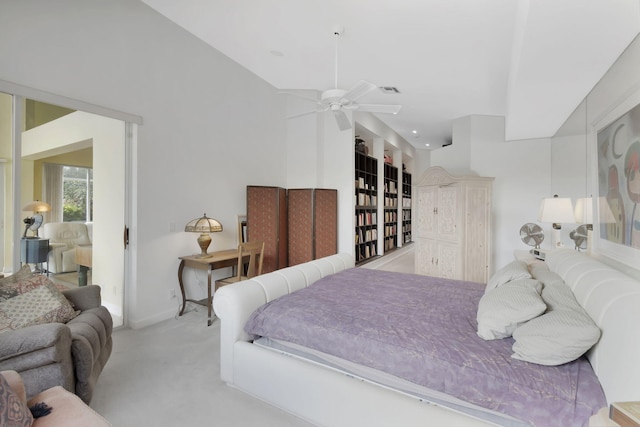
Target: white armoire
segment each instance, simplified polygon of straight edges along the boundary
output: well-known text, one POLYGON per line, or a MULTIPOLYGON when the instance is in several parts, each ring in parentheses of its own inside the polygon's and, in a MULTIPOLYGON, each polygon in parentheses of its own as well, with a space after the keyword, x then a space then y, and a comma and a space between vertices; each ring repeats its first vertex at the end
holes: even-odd
POLYGON ((490 273, 490 244, 492 184, 494 178, 469 175, 455 176, 448 173, 445 169, 436 166, 426 170, 415 185, 417 195, 415 216, 416 222, 414 238, 417 245, 415 252, 415 270, 417 274, 469 281, 486 283, 490 273))

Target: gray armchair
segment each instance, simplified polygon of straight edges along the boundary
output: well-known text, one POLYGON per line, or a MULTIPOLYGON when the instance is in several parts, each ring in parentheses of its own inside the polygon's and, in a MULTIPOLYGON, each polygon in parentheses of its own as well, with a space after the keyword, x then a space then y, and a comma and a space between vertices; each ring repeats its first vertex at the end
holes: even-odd
POLYGON ((112 317, 106 308, 101 305, 100 288, 97 284, 63 291, 64 296, 82 313, 65 324, 55 323, 36 325, 0 333, 0 371, 9 370, 17 371, 23 379, 28 397, 57 385, 61 386, 77 395, 86 403, 90 402, 96 382, 112 351, 112 317))

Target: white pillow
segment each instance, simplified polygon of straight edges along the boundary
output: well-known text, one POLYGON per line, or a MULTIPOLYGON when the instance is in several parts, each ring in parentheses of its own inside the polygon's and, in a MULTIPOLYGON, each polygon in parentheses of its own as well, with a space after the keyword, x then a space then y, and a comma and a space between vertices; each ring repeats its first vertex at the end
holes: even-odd
POLYGON ((532 277, 529 272, 527 263, 521 260, 515 260, 500 269, 488 280, 485 292, 487 292, 504 284, 512 280, 524 278, 528 279, 532 277))
POLYGON ((514 352, 513 358, 543 365, 559 365, 573 361, 589 350, 600 338, 600 330, 587 313, 579 304, 568 286, 554 273, 547 273, 542 277, 545 281, 542 297, 548 307, 547 313, 530 321, 519 327, 513 332, 514 344, 512 348, 514 352))
POLYGON ((499 339, 509 337, 518 326, 543 313, 547 307, 539 294, 542 285, 534 279, 516 279, 485 293, 479 302, 477 315, 478 327, 477 335, 486 340, 499 339))

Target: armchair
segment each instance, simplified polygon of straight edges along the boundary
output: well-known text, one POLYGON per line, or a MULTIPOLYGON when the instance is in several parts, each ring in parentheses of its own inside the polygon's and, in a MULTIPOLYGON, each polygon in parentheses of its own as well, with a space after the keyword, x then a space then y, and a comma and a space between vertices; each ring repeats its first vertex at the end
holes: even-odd
POLYGON ((95 384, 112 351, 112 318, 107 309, 101 305, 100 287, 95 285, 67 290, 62 292, 80 314, 67 323, 51 323, 35 325, 0 333, 0 370, 16 370, 23 379, 28 398, 54 386, 60 386, 77 395, 86 403, 90 402, 95 384))
POLYGON ((69 222, 59 222, 55 223, 46 223, 42 228, 42 237, 49 239, 50 249, 48 257, 48 270, 52 273, 60 273, 77 271, 78 266, 75 259, 75 247, 78 245, 90 245, 91 241, 87 225, 83 223, 69 222))

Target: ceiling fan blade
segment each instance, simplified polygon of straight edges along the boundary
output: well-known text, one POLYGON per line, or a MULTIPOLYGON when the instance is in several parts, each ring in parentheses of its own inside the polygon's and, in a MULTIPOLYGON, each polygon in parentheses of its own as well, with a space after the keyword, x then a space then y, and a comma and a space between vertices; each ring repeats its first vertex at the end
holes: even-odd
POLYGON ((357 83, 344 94, 342 98, 350 101, 354 101, 375 89, 379 87, 365 80, 362 80, 357 83))
POLYGON ((334 116, 339 129, 342 131, 346 130, 351 129, 351 125, 347 116, 345 112, 340 110, 336 110, 338 111, 334 111, 334 116))
POLYGON ((399 105, 374 104, 358 104, 357 111, 369 112, 380 113, 397 114, 403 106, 399 105))

